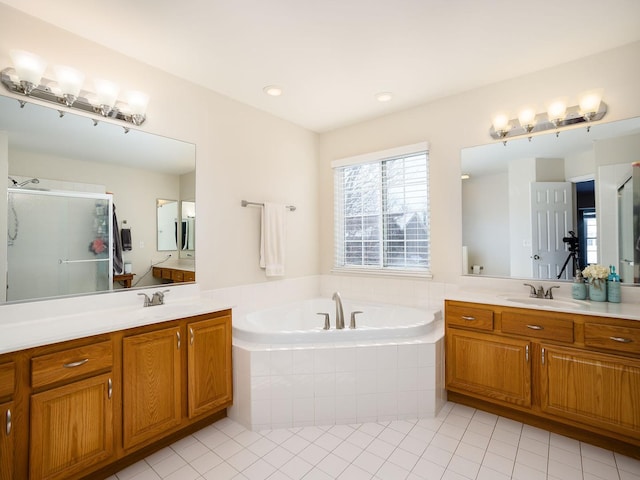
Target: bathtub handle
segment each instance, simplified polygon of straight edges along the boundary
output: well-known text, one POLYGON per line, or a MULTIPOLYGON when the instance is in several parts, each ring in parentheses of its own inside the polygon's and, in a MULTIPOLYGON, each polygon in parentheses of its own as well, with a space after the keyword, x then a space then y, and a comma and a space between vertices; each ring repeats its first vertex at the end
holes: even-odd
POLYGON ((349 329, 356 329, 356 315, 359 314, 364 313, 361 311, 354 311, 352 312, 351 313, 351 317, 349 329))
POLYGON ((330 314, 328 313, 322 312, 318 312, 317 315, 324 315, 324 325, 323 329, 325 330, 329 330, 330 328, 330 314))

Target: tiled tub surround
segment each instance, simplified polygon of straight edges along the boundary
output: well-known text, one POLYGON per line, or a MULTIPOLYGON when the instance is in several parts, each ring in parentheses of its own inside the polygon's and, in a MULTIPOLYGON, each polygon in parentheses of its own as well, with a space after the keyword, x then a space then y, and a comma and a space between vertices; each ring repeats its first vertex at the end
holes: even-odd
POLYGON ((288 345, 260 345, 234 340, 233 352, 234 364, 234 405, 229 410, 229 416, 252 430, 302 426, 384 421, 411 418, 434 417, 445 402, 443 353, 444 345, 442 320, 436 320, 430 333, 417 338, 324 344, 288 345))

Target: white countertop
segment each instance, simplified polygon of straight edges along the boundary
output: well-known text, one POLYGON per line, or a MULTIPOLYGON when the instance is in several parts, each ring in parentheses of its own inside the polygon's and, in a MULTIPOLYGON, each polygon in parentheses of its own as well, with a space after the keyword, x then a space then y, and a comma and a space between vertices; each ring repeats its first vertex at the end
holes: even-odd
POLYGON ((547 311, 554 311, 577 314, 583 314, 633 320, 640 320, 640 304, 626 302, 620 303, 598 302, 587 300, 575 300, 570 297, 562 296, 555 296, 554 300, 530 298, 526 292, 499 292, 487 290, 469 289, 471 290, 461 289, 454 292, 448 292, 444 299, 495 305, 523 308, 528 308, 547 311))
POLYGON ((143 299, 136 294, 143 292, 150 294, 155 290, 151 288, 130 292, 119 291, 114 294, 80 297, 19 304, 9 304, 0 306, 0 354, 64 341, 182 318, 201 314, 230 309, 231 305, 200 296, 196 285, 180 287, 172 287, 165 297, 165 304, 151 307, 143 307, 143 299))

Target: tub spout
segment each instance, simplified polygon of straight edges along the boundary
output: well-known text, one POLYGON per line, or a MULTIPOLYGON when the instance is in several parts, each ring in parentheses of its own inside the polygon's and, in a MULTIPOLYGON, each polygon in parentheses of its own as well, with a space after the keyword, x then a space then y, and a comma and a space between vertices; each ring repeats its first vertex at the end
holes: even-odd
POLYGON ((337 291, 332 294, 332 300, 336 302, 336 329, 344 329, 344 316, 342 303, 340 294, 337 291))

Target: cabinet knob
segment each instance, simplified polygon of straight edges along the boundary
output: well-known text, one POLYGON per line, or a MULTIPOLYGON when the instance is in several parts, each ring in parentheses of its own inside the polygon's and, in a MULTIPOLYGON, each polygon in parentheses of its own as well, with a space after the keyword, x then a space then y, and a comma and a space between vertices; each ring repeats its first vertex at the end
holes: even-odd
POLYGON ((180 350, 181 346, 181 335, 179 331, 176 332, 177 340, 177 349, 180 350))
POLYGON ((113 385, 112 380, 110 377, 108 380, 108 399, 111 399, 112 397, 113 389, 113 385))
POLYGON ((190 344, 193 345, 194 343, 194 332, 193 327, 189 327, 190 339, 190 344))

